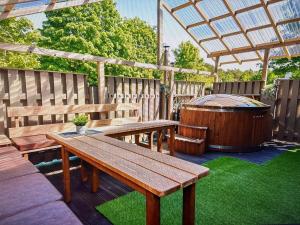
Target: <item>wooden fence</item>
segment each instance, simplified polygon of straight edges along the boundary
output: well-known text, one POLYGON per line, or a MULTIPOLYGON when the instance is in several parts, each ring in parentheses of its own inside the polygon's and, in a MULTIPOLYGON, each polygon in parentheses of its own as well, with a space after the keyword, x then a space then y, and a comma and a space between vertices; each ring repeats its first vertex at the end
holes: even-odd
MULTIPOLYGON (((6 119, 6 106, 13 106, 49 105, 68 105, 92 103, 99 103, 97 87, 88 87, 85 75, 81 74, 61 73, 56 72, 36 71, 12 69, 0 69, 0 133, 5 133, 6 128, 10 126, 11 121, 6 119)), ((151 79, 137 79, 117 77, 106 77, 106 103, 125 103, 136 102, 141 103, 140 114, 143 121, 154 120, 159 117, 159 113, 160 81, 151 79)), ((31 118, 23 121, 25 124, 32 123, 40 124, 55 120, 54 118, 42 117, 44 118, 31 118)), ((127 116, 126 113, 119 112, 109 115, 110 118, 127 116)))
POLYGON ((248 81, 246 82, 217 82, 213 84, 213 94, 235 94, 252 97, 258 99, 260 98, 261 92, 264 86, 264 81, 248 81))
POLYGON ((299 91, 300 85, 300 80, 288 80, 280 79, 276 81, 277 85, 277 91, 275 104, 274 115, 274 130, 273 134, 274 138, 281 140, 287 141, 300 142, 300 101, 299 103, 300 95, 299 91))

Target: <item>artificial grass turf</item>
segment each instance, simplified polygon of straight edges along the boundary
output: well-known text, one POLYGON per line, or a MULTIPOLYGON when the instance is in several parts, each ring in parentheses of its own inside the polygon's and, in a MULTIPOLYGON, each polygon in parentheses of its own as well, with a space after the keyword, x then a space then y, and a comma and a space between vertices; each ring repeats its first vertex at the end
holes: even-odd
MULTIPOLYGON (((210 175, 197 183, 196 188, 196 224, 263 224, 293 224, 300 223, 300 150, 295 150, 285 153, 263 165, 254 164, 234 158, 224 157, 208 162, 205 166, 210 167, 210 175)), ((119 225, 138 225, 145 224, 145 197, 135 191, 124 196, 101 205, 96 208, 114 224, 119 225)), ((172 225, 181 224, 182 219, 182 191, 177 192, 161 199, 161 224, 166 225, 172 225)))

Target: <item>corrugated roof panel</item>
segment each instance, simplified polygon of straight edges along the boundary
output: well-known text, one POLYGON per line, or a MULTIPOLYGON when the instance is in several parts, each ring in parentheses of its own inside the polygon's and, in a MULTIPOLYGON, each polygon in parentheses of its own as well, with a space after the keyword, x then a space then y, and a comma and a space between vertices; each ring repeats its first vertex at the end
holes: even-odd
POLYGON ((238 14, 237 17, 240 22, 245 29, 248 29, 263 25, 270 24, 270 22, 266 13, 264 9, 262 7, 257 9, 238 14))
POLYGON ((283 56, 285 55, 285 52, 283 48, 273 48, 275 49, 271 49, 270 52, 270 57, 274 57, 283 56))
POLYGON ((15 4, 14 10, 15 9, 19 9, 33 7, 41 6, 50 4, 52 2, 49 0, 39 0, 35 1, 22 3, 19 3, 15 4))
POLYGON ((189 7, 184 8, 175 12, 175 16, 176 14, 181 20, 184 24, 185 26, 199 22, 203 21, 203 19, 200 15, 195 9, 193 6, 189 6, 189 7))
POLYGON ((173 8, 186 3, 189 1, 187 0, 163 0, 172 8, 173 8))
POLYGON ((222 35, 235 32, 240 31, 240 30, 234 19, 231 17, 228 17, 212 22, 212 25, 216 28, 219 33, 220 34, 222 35))
POLYGON ((215 34, 214 33, 209 26, 205 24, 206 25, 203 25, 191 28, 190 31, 190 32, 200 40, 206 39, 208 38, 215 37, 215 34))
POLYGON ((212 53, 212 52, 216 52, 226 50, 226 48, 222 43, 220 40, 216 39, 217 40, 214 40, 202 42, 203 47, 209 52, 212 53))
POLYGON ((205 14, 209 19, 228 13, 228 11, 222 0, 201 0, 197 5, 205 14))
POLYGON ((281 35, 285 41, 286 40, 290 39, 299 38, 300 36, 300 22, 293 22, 295 23, 291 23, 280 25, 278 27, 279 32, 280 30, 281 35))
POLYGON ((300 16, 300 1, 298 0, 288 0, 280 2, 273 4, 272 3, 269 7, 269 9, 275 21, 276 22, 283 21, 288 19, 299 18, 300 16))
POLYGON ((230 5, 234 11, 245 8, 249 7, 253 5, 259 4, 260 2, 260 0, 227 0, 230 5))
POLYGON ((254 52, 244 52, 246 53, 235 54, 236 57, 240 60, 245 60, 256 59, 258 58, 256 53, 254 52))
POLYGON ((223 40, 230 49, 232 49, 237 48, 250 46, 249 42, 247 40, 243 34, 240 34, 236 35, 230 36, 223 38, 223 40))
POLYGON ((288 49, 291 55, 300 55, 300 45, 299 44, 297 45, 288 46, 288 49))
POLYGON ((278 38, 273 28, 264 28, 266 29, 262 29, 255 31, 249 32, 248 35, 254 45, 257 45, 267 43, 274 42, 278 41, 278 38))
POLYGON ((219 62, 221 63, 232 62, 237 60, 231 55, 227 55, 229 56, 221 56, 219 62))

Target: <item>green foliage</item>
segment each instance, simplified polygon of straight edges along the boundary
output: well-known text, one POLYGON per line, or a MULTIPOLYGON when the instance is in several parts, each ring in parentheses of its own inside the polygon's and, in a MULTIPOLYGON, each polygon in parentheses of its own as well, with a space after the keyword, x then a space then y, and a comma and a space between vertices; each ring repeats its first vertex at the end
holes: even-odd
POLYGON ((218 72, 220 80, 224 82, 242 81, 248 81, 253 80, 257 73, 256 71, 250 70, 242 71, 238 69, 234 69, 225 71, 220 69, 218 72))
POLYGON ((269 67, 272 71, 274 73, 274 77, 273 80, 278 77, 279 78, 283 78, 288 72, 292 73, 292 79, 300 79, 300 57, 295 57, 291 59, 289 59, 285 58, 273 60, 270 63, 269 67))
MULTIPOLYGON (((43 27, 41 31, 42 38, 38 45, 44 47, 59 50, 96 55, 105 57, 109 57, 144 62, 154 63, 156 54, 156 37, 154 29, 145 22, 139 19, 122 19, 117 9, 113 0, 105 0, 100 3, 96 3, 88 5, 64 9, 45 13, 48 20, 43 23, 43 27)), ((58 70, 79 72, 89 74, 89 83, 95 86, 97 82, 96 67, 95 63, 75 61, 57 58, 45 57, 41 57, 41 68, 49 70, 58 70)), ((122 75, 138 77, 153 77, 153 72, 121 66, 111 65, 106 65, 106 74, 118 76, 122 75)))
POLYGON ((75 117, 72 122, 77 126, 85 126, 87 124, 88 120, 88 116, 84 114, 80 114, 82 115, 75 116, 75 117))
MULTIPOLYGON (((199 49, 193 45, 190 41, 186 42, 182 42, 177 49, 174 50, 175 60, 175 65, 176 67, 192 69, 196 69, 204 71, 212 71, 212 67, 209 65, 204 63, 204 62, 200 55, 199 49)), ((177 80, 201 81, 201 82, 212 83, 213 81, 213 77, 189 74, 181 73, 176 73, 175 78, 177 80)))
MULTIPOLYGON (((35 30, 31 21, 25 18, 18 18, 20 19, 13 18, 2 20, 0 22, 0 42, 13 43, 25 44, 30 45, 37 42, 39 40, 40 36, 39 32, 35 30)), ((29 54, 16 53, 10 52, 5 52, 0 50, 0 67, 23 68, 27 68, 31 69, 38 68, 39 66, 38 56, 29 54)))

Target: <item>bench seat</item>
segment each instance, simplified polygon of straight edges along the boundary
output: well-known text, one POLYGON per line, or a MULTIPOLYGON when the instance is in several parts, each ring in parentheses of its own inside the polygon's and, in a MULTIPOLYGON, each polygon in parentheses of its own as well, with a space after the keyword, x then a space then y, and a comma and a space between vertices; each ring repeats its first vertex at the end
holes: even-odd
POLYGON ((68 225, 80 225, 82 224, 79 220, 73 213, 66 205, 66 204, 60 201, 49 203, 39 207, 30 209, 19 213, 15 215, 8 217, 0 221, 0 225, 42 225, 40 224, 47 225, 55 225, 59 224, 68 225))
POLYGON ((0 152, 0 182, 10 179, 27 175, 32 174, 39 172, 37 168, 31 163, 27 160, 22 157, 20 153, 16 150, 18 152, 7 152, 6 154, 2 153, 2 155, 0 152))
POLYGON ((14 215, 28 209, 46 204, 52 202, 57 201, 62 199, 61 195, 43 175, 38 173, 34 174, 28 175, 0 182, 0 188, 1 192, 0 197, 1 206, 0 211, 0 220, 14 215))
POLYGON ((12 144, 9 138, 5 135, 0 134, 0 147, 3 146, 7 146, 12 144))
POLYGON ((50 147, 57 146, 58 144, 53 140, 48 139, 46 136, 47 135, 33 135, 35 136, 30 136, 18 137, 12 138, 12 140, 13 144, 17 147, 19 151, 29 151, 37 149, 49 148, 50 147))
POLYGON ((19 154, 20 156, 20 154, 16 148, 12 146, 9 146, 5 147, 0 147, 0 158, 2 154, 3 155, 14 152, 19 154))

